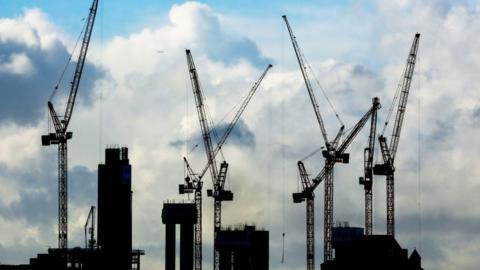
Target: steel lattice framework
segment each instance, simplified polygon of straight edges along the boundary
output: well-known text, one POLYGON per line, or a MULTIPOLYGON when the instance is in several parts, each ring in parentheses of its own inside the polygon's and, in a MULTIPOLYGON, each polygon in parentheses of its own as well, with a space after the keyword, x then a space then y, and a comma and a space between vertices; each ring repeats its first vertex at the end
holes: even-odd
MULTIPOLYGON (((381 151, 382 152, 383 164, 376 164, 373 169, 374 175, 386 175, 386 203, 387 225, 387 235, 395 235, 395 220, 394 177, 394 170, 395 172, 394 162, 399 142, 403 121, 405 115, 407 102, 415 65, 419 42, 420 34, 416 33, 408 56, 406 65, 398 89, 400 93, 396 115, 391 137, 390 146, 387 145, 387 139, 383 134, 378 137, 381 151)), ((384 132, 388 122, 388 118, 385 123, 384 132)))
POLYGON ((216 248, 216 243, 217 235, 221 228, 221 209, 222 201, 229 201, 233 200, 233 194, 230 190, 225 190, 225 184, 228 168, 228 163, 224 161, 220 164, 219 170, 215 159, 216 155, 220 152, 221 148, 232 131, 256 91, 272 65, 268 65, 266 69, 255 83, 248 94, 244 99, 236 114, 223 135, 218 142, 214 149, 211 137, 211 131, 205 108, 205 98, 202 92, 197 70, 194 63, 190 50, 186 49, 186 53, 192 87, 204 144, 208 162, 200 174, 195 174, 188 162, 186 158, 183 158, 189 175, 185 178, 185 183, 179 186, 180 194, 195 192, 195 200, 197 212, 197 221, 194 227, 195 231, 194 239, 195 241, 195 260, 194 264, 195 270, 200 270, 202 262, 202 190, 203 184, 202 179, 209 168, 213 184, 213 190, 207 190, 207 195, 214 198, 214 269, 219 270, 219 254, 216 248))
POLYGON ((48 105, 49 110, 56 133, 50 133, 47 135, 42 136, 42 145, 58 144, 58 232, 58 247, 65 250, 68 246, 68 166, 67 141, 72 138, 72 132, 66 132, 71 119, 74 106, 83 70, 88 49, 96 15, 99 0, 94 0, 90 9, 89 14, 84 31, 81 47, 74 74, 66 107, 64 116, 60 120, 50 99, 48 105))

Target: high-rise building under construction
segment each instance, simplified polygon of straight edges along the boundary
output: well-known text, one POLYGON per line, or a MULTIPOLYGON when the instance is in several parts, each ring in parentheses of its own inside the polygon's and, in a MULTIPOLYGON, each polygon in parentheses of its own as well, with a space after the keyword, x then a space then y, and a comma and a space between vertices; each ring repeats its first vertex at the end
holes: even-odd
POLYGON ((120 148, 107 148, 105 151, 105 164, 99 164, 98 171, 98 248, 104 252, 107 261, 111 262, 112 269, 117 269, 122 270, 131 269, 131 258, 130 254, 132 249, 132 203, 131 180, 131 168, 128 157, 128 148, 124 147, 120 148))

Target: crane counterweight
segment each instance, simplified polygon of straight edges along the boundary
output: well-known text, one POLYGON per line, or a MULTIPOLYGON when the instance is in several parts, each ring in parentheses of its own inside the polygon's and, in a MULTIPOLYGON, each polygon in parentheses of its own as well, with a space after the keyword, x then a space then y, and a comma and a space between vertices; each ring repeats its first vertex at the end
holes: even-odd
POLYGON ((73 137, 73 132, 66 131, 71 119, 76 98, 86 58, 98 6, 99 0, 93 0, 92 4, 90 8, 82 43, 72 82, 70 84, 70 90, 64 116, 61 120, 57 114, 51 101, 48 101, 48 107, 53 123, 55 129, 55 133, 50 133, 41 137, 42 146, 47 146, 53 144, 58 144, 58 180, 59 194, 58 198, 59 202, 58 227, 59 225, 58 240, 58 247, 65 250, 68 246, 68 186, 67 141, 73 137))
POLYGON ((202 255, 201 238, 202 231, 201 227, 202 221, 202 206, 201 208, 202 196, 201 192, 203 183, 201 180, 208 169, 210 169, 211 178, 213 183, 213 189, 207 189, 207 195, 214 198, 214 270, 219 270, 219 253, 216 247, 216 243, 217 235, 221 228, 221 205, 222 201, 233 201, 233 192, 225 189, 225 184, 228 168, 228 163, 224 160, 220 165, 219 169, 215 160, 216 155, 220 152, 221 148, 238 121, 243 112, 269 70, 273 66, 269 64, 243 101, 235 116, 218 142, 214 149, 210 133, 209 123, 205 109, 205 102, 199 80, 198 75, 190 50, 187 49, 186 52, 189 72, 201 129, 202 137, 207 157, 207 163, 200 174, 195 174, 185 158, 184 159, 187 169, 188 175, 185 179, 185 183, 179 186, 179 193, 181 194, 194 192, 197 211, 197 222, 195 225, 195 231, 194 235, 195 241, 195 250, 194 254, 195 258, 194 266, 195 270, 201 270, 202 255))
POLYGON ((299 66, 318 122, 325 145, 325 149, 321 152, 325 160, 325 164, 321 172, 311 182, 309 179, 302 162, 298 163, 303 188, 302 192, 293 193, 292 196, 294 203, 298 203, 306 201, 307 213, 306 219, 307 221, 307 270, 314 269, 314 253, 312 252, 314 245, 313 220, 312 216, 314 211, 313 202, 315 188, 322 182, 325 182, 324 205, 324 261, 329 261, 333 259, 332 238, 333 219, 334 175, 334 165, 337 163, 349 163, 349 154, 345 152, 353 140, 363 127, 373 112, 377 110, 379 105, 378 99, 374 99, 373 106, 350 131, 339 146, 340 140, 343 134, 344 126, 342 125, 333 141, 329 141, 314 93, 306 70, 307 68, 298 44, 285 14, 283 18, 287 27, 299 66))

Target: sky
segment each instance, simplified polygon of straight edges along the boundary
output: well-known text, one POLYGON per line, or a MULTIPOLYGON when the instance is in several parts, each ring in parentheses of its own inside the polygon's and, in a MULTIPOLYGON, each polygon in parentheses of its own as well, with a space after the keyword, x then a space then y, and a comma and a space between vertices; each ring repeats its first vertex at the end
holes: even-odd
MULTIPOLYGON (((313 83, 329 138, 334 136, 340 125, 327 101, 328 97, 348 129, 370 108, 373 97, 380 97, 378 131, 382 130, 415 33, 421 33, 418 56, 395 166, 396 237, 403 248, 419 250, 424 269, 478 269, 480 248, 479 169, 477 159, 480 147, 477 137, 480 126, 479 58, 480 5, 474 1, 419 0, 369 1, 265 1, 124 1, 102 0, 100 6, 70 127, 74 137, 69 141, 69 246, 83 246, 83 229, 90 206, 96 204, 97 169, 106 146, 128 146, 133 178, 133 245, 147 252, 141 261, 144 269, 164 269, 164 227, 160 221, 163 201, 193 199, 176 194, 184 176, 183 155, 188 157, 194 169, 200 170, 206 162, 185 57, 186 47, 192 51, 212 121, 220 130, 233 118, 235 109, 269 63, 273 65, 223 149, 223 158, 230 163, 227 187, 234 192, 234 201, 223 203, 223 225, 251 224, 270 230, 270 268, 275 269, 305 269, 305 205, 291 202, 291 193, 300 190, 296 163, 324 144, 282 17, 285 13, 315 77, 313 83), (282 250, 282 235, 285 231, 285 246, 282 250)), ((0 0, 0 199, 0 262, 11 264, 27 263, 28 259, 57 245, 57 152, 55 147, 41 147, 40 136, 50 131, 46 104, 80 33, 91 2, 86 0, 58 1, 0 0)), ((367 146, 368 132, 365 128, 349 148, 350 163, 335 166, 334 221, 348 221, 351 226, 363 226, 364 191, 357 181, 363 173, 363 148, 367 146)), ((374 233, 385 234, 385 181, 383 177, 374 177, 374 233)), ((204 267, 210 267, 213 234, 212 201, 204 195, 203 223, 204 267)), ((323 185, 316 190, 316 264, 323 258, 323 185)), ((73 71, 71 64, 54 100, 56 108, 63 107, 73 71)), ((323 159, 318 154, 303 161, 313 176, 322 169, 323 159)), ((207 176, 204 187, 211 188, 211 179, 207 176)), ((385 134, 390 137, 392 127, 388 124, 385 134)))

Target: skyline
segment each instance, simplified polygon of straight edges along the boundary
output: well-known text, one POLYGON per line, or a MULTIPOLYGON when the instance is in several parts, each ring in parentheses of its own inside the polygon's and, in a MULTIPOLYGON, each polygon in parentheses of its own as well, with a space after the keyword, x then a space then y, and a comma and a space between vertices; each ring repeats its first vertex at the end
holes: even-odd
MULTIPOLYGON (((480 6, 473 1, 370 1, 365 5, 347 1, 328 1, 319 6, 312 0, 298 6, 285 1, 255 5, 252 0, 236 4, 219 1, 186 2, 170 1, 165 2, 141 1, 135 6, 104 0, 101 4, 70 129, 75 134, 69 144, 69 232, 70 246, 82 245, 83 227, 90 206, 96 203, 96 170, 106 144, 128 145, 131 155, 133 186, 133 246, 147 251, 142 263, 146 269, 162 269, 164 232, 161 222, 161 204, 166 199, 186 199, 178 194, 177 185, 184 181, 183 156, 188 155, 194 169, 200 169, 206 163, 202 147, 194 147, 199 141, 200 132, 189 80, 184 49, 191 48, 213 120, 217 126, 225 125, 233 115, 232 109, 248 91, 268 62, 274 65, 224 147, 224 155, 230 166, 228 185, 235 195, 235 201, 223 204, 223 224, 253 223, 270 230, 270 262, 273 269, 305 269, 305 237, 304 206, 291 203, 291 193, 298 190, 296 163, 323 143, 282 17, 287 15, 302 50, 347 128, 351 127, 371 105, 371 98, 378 95, 381 105, 378 128, 380 133, 404 66, 411 41, 417 31, 422 35, 405 121, 396 162, 396 200, 397 240, 410 251, 417 246, 425 269, 475 269, 478 265, 480 210, 473 207, 480 202, 475 193, 480 190, 475 156, 480 149, 476 139, 480 126, 479 83, 477 77, 480 60, 476 53, 480 40, 480 6), (283 230, 286 234, 285 264, 280 264, 283 230)), ((56 152, 53 147, 41 148, 40 136, 48 130, 46 103, 81 29, 90 1, 69 1, 70 9, 63 3, 54 6, 52 1, 0 1, 0 78, 3 95, 0 106, 0 246, 0 262, 5 263, 23 263, 49 246, 56 246, 57 199, 56 152)), ((352 145, 350 164, 337 166, 335 172, 335 221, 349 221, 352 226, 363 226, 363 187, 357 184, 363 172, 363 149, 367 144, 368 130, 364 129, 352 145)), ((374 181, 374 232, 385 233, 385 179, 377 176, 374 181)), ((212 201, 206 197, 204 201, 204 267, 211 267, 212 201)), ((323 186, 316 191, 316 257, 321 259, 323 236, 323 186)), ((316 92, 329 136, 333 136, 339 125, 318 86, 316 92)), ((324 163, 318 154, 304 162, 311 175, 319 172, 324 163)), ((72 72, 67 71, 64 86, 70 80, 72 72)), ((212 188, 208 177, 205 188, 212 188)))

